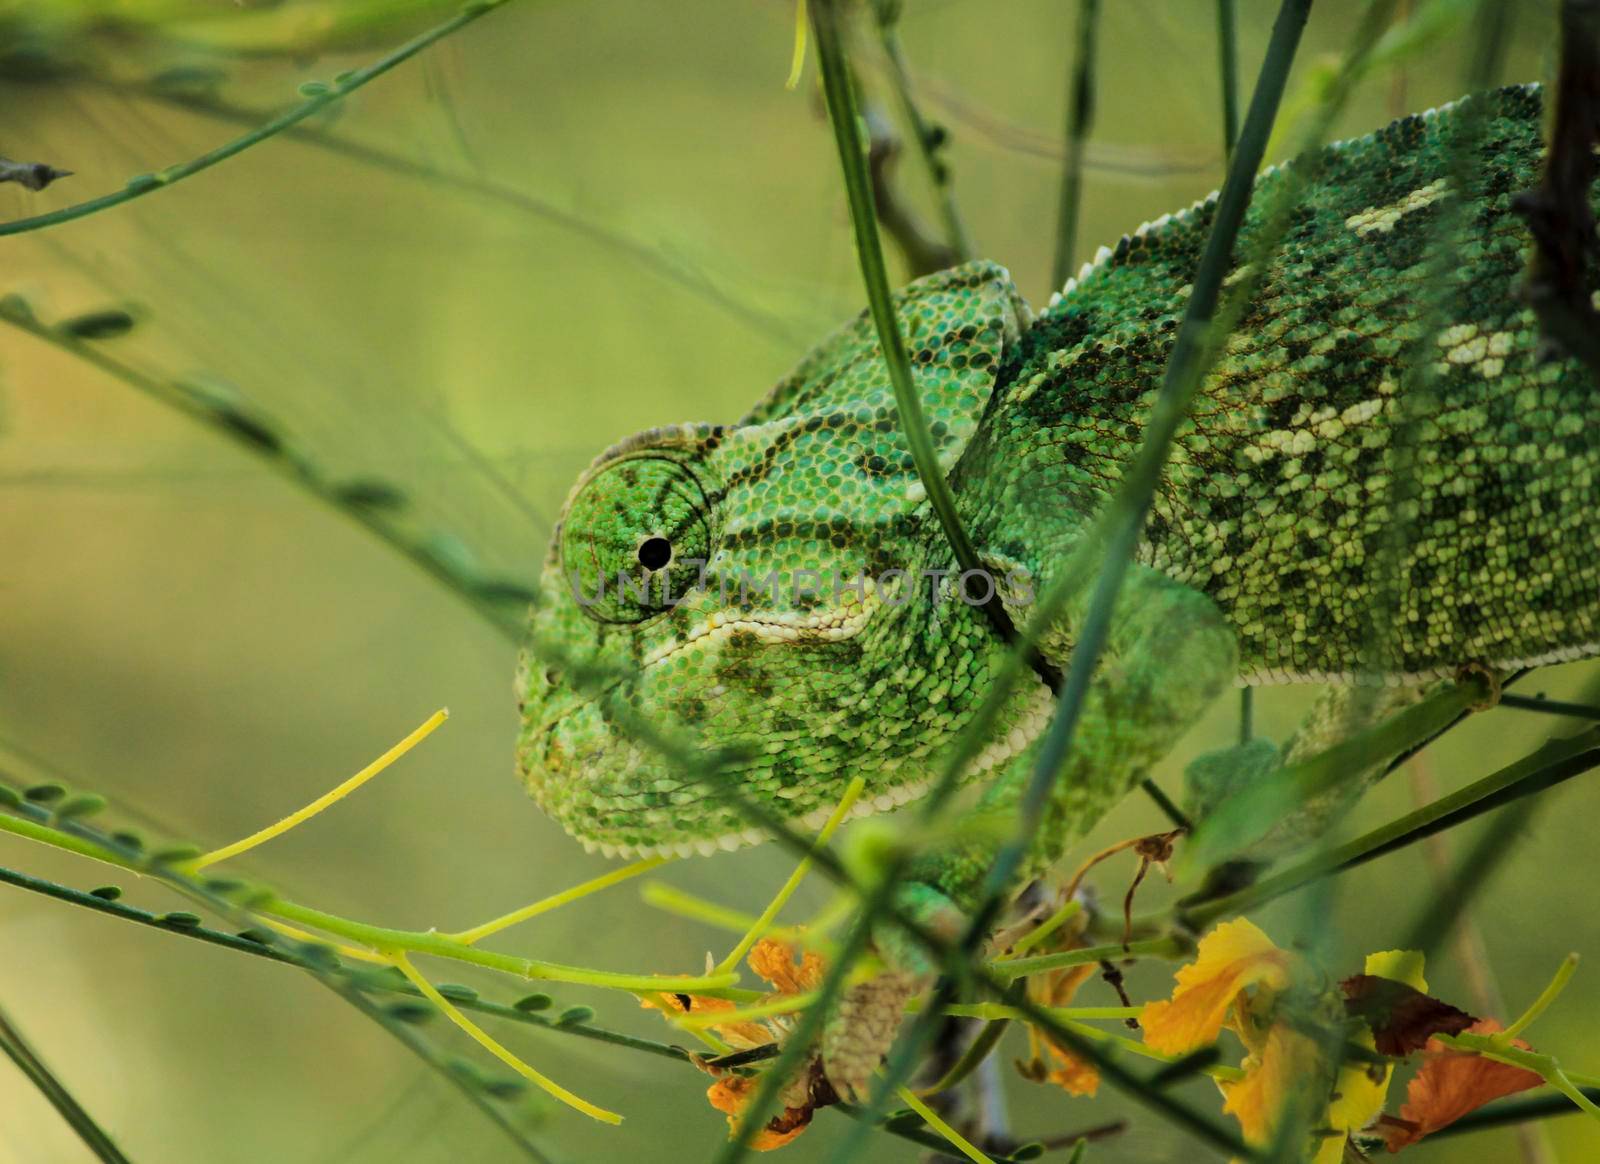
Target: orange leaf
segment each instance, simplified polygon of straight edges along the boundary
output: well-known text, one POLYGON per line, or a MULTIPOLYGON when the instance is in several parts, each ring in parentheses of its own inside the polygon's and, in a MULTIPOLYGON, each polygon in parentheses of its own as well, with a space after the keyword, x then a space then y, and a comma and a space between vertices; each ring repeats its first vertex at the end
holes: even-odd
POLYGON ((1045 1078, 1059 1086, 1070 1095, 1093 1097, 1097 1093, 1100 1077, 1094 1065, 1060 1048, 1046 1038, 1045 1045, 1050 1057, 1059 1065, 1049 1071, 1045 1078))
MULTIPOLYGON (((737 1006, 732 1001, 682 993, 662 993, 641 997, 641 1007, 685 1014, 735 1010, 737 1006)), ((721 1035, 727 1043, 742 1051, 765 1045, 774 1041, 773 1033, 760 1023, 745 1021, 714 1025, 712 1029, 721 1035)))
POLYGON ((823 975, 824 965, 820 955, 812 951, 805 951, 798 966, 795 963, 795 947, 773 939, 762 939, 756 943, 747 956, 747 963, 755 973, 768 982, 781 994, 799 994, 817 988, 823 975))
MULTIPOLYGON (((1535 1073, 1470 1053, 1449 1050, 1436 1040, 1429 1040, 1427 1056, 1419 1073, 1410 1083, 1399 1121, 1386 1121, 1384 1129, 1388 1150, 1393 1153, 1448 1125, 1489 1102, 1543 1084, 1543 1078, 1535 1073)), ((1489 1035, 1503 1029, 1494 1019, 1481 1019, 1469 1028, 1469 1033, 1489 1035)), ((1514 1044, 1522 1049, 1532 1049, 1519 1038, 1514 1044)))
MULTIPOLYGON (((759 1080, 753 1077, 726 1075, 715 1082, 707 1091, 707 1097, 713 1107, 727 1114, 731 1137, 736 1132, 741 1114, 750 1101, 759 1080)), ((812 1116, 812 1107, 789 1107, 769 1121, 767 1125, 752 1138, 750 1147, 758 1151, 769 1151, 783 1146, 799 1136, 808 1126, 812 1116)))
POLYGON ((1147 1003, 1141 1017, 1145 1040, 1149 1046, 1169 1054, 1184 1054, 1214 1042, 1241 992, 1260 983, 1277 992, 1286 988, 1289 981, 1289 955, 1275 946, 1259 928, 1243 918, 1220 925, 1199 942, 1196 961, 1178 971, 1172 1000, 1147 1003))

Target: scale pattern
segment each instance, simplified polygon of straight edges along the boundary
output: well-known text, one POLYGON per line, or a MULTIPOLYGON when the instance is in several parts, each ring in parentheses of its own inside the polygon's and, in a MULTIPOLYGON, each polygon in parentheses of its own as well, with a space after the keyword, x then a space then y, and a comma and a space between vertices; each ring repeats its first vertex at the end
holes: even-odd
MULTIPOLYGON (((1537 323, 1518 293, 1531 237, 1510 204, 1517 192, 1537 185, 1542 154, 1539 89, 1529 85, 1477 96, 1325 151, 1320 172, 1296 203, 1289 232, 1179 438, 1148 522, 1140 560, 1211 596, 1239 634, 1242 681, 1346 680, 1360 665, 1379 601, 1402 601, 1379 664, 1395 678, 1452 674, 1461 664, 1545 662, 1591 654, 1600 640, 1600 539, 1592 515, 1600 469, 1600 395, 1575 361, 1539 359, 1537 323), (1453 133, 1470 143, 1475 187, 1462 207, 1448 177, 1453 133), (1442 280, 1433 257, 1441 244, 1450 257, 1442 280)), ((1006 367, 983 433, 961 466, 966 512, 995 556, 1024 561, 1044 575, 1115 489, 1153 404, 1215 208, 1215 197, 1105 249, 1033 327, 1006 367)), ((1245 257, 1293 162, 1261 177, 1235 259, 1245 257)))

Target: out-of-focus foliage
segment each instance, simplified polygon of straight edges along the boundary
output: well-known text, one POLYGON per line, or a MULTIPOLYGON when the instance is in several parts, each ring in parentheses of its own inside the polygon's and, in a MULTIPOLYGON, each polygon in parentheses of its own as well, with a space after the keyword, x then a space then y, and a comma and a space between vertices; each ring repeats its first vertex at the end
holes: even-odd
MULTIPOLYGON (((141 366, 219 380, 279 418, 331 474, 397 480, 423 515, 497 573, 532 576, 567 484, 598 449, 651 424, 735 418, 819 336, 862 303, 832 145, 810 78, 786 92, 794 10, 787 2, 515 2, 364 89, 336 113, 126 207, 0 244, 0 293, 22 293, 50 320, 115 306, 138 320, 113 350, 141 366)), ((242 862, 248 871, 331 908, 409 926, 463 927, 603 870, 538 814, 512 777, 512 649, 411 567, 238 453, 86 366, 7 330, 0 348, 0 759, 19 772, 58 768, 173 833, 220 844, 298 805, 357 768, 440 704, 453 709, 447 730, 336 811, 242 862)), ((0 1001, 134 1160, 444 1161, 503 1158, 501 1136, 370 1024, 293 972, 0 888, 0 1001)), ((433 0, 10 2, 0 3, 0 154, 74 171, 39 193, 0 184, 0 220, 63 206, 202 153, 456 10, 433 0)), ((1035 302, 1048 297, 1060 133, 1076 6, 1057 1, 911 0, 902 35, 927 113, 949 128, 954 187, 981 254, 1007 264, 1035 302)), ((1221 175, 1212 5, 1126 0, 1104 6, 1096 124, 1080 239, 1091 247, 1208 192, 1221 175)), ((629 1117, 619 1130, 553 1112, 540 1138, 559 1159, 703 1160, 726 1130, 692 1071, 569 1038, 512 1030, 504 1037, 535 1064, 561 1064, 564 1082, 629 1117)), ((1562 898, 1583 891, 1600 791, 1581 779, 1554 792, 1476 910, 1512 1012, 1570 948, 1600 956, 1600 940, 1562 898)), ((728 937, 649 909, 627 885, 506 934, 507 949, 617 969, 696 970, 728 937)), ((1420 847, 1350 874, 1326 926, 1334 947, 1359 953, 1392 945, 1431 869, 1420 847)), ((1455 96, 1462 63, 1449 38, 1430 43, 1405 74, 1367 77, 1339 128, 1351 134, 1455 96)), ((1523 754, 1553 723, 1507 710, 1457 732, 1428 762, 1446 789, 1523 754)), ((0 1161, 76 1160, 81 1150, 39 1097, 0 1064, 0 1161)), ((782 854, 762 849, 670 866, 663 878, 744 909, 757 909, 788 871, 782 854)), ((1129 1109, 1105 1088, 1094 1101, 1009 1080, 1023 1136, 1100 1123, 1129 1109)), ((1505 79, 1541 77, 1552 28, 1544 5, 1520 6, 1505 79)), ((1292 88, 1347 43, 1355 6, 1328 3, 1315 14, 1292 88)), ((1166 1161, 1180 1142, 1168 1127, 1145 1118, 1090 1158, 1166 1161)), ((1539 1035, 1541 1049, 1593 1064, 1598 1035, 1575 1004, 1539 1035)), ((659 1036, 659 1021, 615 996, 563 990, 556 1005, 592 1004, 606 1024, 659 1036)), ((1502 1157, 1512 1141, 1502 1132, 1410 1148, 1419 1162, 1502 1157)), ((0 862, 88 886, 84 865, 4 839, 0 862)), ((1184 758, 1231 739, 1235 708, 1221 705, 1157 776, 1173 787, 1184 758)), ((1241 64, 1247 92, 1275 4, 1240 2, 1241 64)), ((1258 699, 1258 729, 1283 739, 1305 693, 1269 690, 1258 699)), ((1587 1121, 1562 1119, 1549 1135, 1572 1161, 1600 1153, 1587 1121)), ((1107 840, 1152 831, 1153 809, 1131 801, 1101 828, 1107 840)), ((1368 827, 1411 803, 1403 773, 1361 808, 1368 827)), ((1462 996, 1469 973, 1453 953, 1430 960, 1429 978, 1444 996, 1462 996)), ((788 1158, 823 1159, 842 1121, 821 1118, 788 1158)), ((1166 967, 1131 971, 1140 998, 1168 990, 1166 967)), ((917 207, 926 193, 908 157, 901 182, 917 207)), ((1576 675, 1551 670, 1536 685, 1564 695, 1576 675)), ((914 1159, 913 1147, 883 1142, 873 1159, 914 1159)), ((1116 1001, 1092 980, 1080 1001, 1116 1001)), ((796 916, 824 898, 809 884, 796 916)))

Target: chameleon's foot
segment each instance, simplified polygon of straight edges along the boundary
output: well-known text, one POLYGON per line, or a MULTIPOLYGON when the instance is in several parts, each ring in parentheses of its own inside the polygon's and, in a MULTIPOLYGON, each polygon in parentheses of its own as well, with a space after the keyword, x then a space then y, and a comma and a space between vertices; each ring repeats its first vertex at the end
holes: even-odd
POLYGON ((926 976, 891 970, 847 989, 825 1028, 822 1041, 822 1062, 827 1079, 843 1100, 859 1103, 867 1097, 871 1079, 895 1039, 902 1020, 906 1001, 921 989, 926 976))
MULTIPOLYGON (((886 965, 884 972, 847 990, 826 1023, 821 1040, 823 1068, 829 1082, 842 1099, 856 1103, 866 1097, 871 1079, 898 1034, 907 1001, 931 981, 937 964, 924 947, 897 925, 885 922, 874 935, 875 950, 886 965)), ((904 915, 945 941, 953 940, 965 930, 966 918, 947 896, 927 884, 911 882, 898 889, 897 898, 904 915)))
POLYGON ((1197 823, 1209 817, 1224 800, 1268 778, 1283 766, 1282 754, 1277 746, 1265 738, 1257 737, 1244 743, 1201 754, 1189 763, 1184 771, 1185 809, 1197 823))

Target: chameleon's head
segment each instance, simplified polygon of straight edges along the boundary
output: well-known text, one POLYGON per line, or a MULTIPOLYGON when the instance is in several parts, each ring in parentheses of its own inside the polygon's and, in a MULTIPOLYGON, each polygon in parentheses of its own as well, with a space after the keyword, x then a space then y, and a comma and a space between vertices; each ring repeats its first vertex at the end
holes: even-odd
MULTIPOLYGON (((729 785, 789 819, 827 815, 857 771, 869 780, 863 810, 890 808, 916 794, 946 711, 941 701, 962 668, 986 657, 982 617, 935 607, 919 571, 947 560, 942 543, 924 531, 926 508, 869 321, 858 320, 821 346, 737 426, 690 425, 647 431, 603 453, 575 484, 556 527, 518 679, 522 713, 517 760, 525 781, 542 808, 588 846, 609 853, 708 852, 760 839, 724 793, 729 785), (707 760, 685 768, 648 741, 652 733, 694 748, 741 753, 713 776, 707 760)), ((973 264, 912 284, 898 306, 940 463, 948 470, 965 447, 991 394, 1002 347, 1017 336, 1026 309, 999 268, 973 264)))

